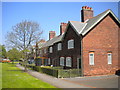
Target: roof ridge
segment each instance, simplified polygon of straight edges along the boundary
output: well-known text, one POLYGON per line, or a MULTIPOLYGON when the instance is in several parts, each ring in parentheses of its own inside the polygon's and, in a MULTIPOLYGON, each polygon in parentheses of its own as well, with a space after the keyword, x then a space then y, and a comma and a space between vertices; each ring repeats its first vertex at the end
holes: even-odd
POLYGON ((84 35, 93 27, 99 22, 107 15, 110 13, 113 15, 116 20, 120 23, 120 22, 113 12, 111 11, 113 10, 109 9, 105 11, 92 18, 87 21, 88 25, 84 28, 83 32, 81 32, 83 36, 84 35))

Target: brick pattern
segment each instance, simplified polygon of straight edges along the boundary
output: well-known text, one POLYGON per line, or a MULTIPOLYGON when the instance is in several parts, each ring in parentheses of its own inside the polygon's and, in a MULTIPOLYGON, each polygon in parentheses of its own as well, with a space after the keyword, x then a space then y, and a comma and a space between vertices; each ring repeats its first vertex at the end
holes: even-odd
POLYGON ((118 68, 118 28, 119 28, 118 26, 112 18, 112 17, 113 16, 109 15, 106 17, 95 27, 87 34, 85 36, 83 39, 83 59, 84 71, 84 75, 98 75, 107 74, 111 74, 115 73, 115 72, 118 68), (95 65, 89 65, 89 51, 94 51, 94 55, 95 65), (109 52, 110 50, 112 53, 112 64, 110 65, 108 65, 107 53, 109 52))
POLYGON ((86 22, 84 21, 93 17, 93 11, 91 7, 85 6, 83 8, 82 6, 81 15, 81 21, 84 22, 86 22))
POLYGON ((62 43, 62 50, 58 51, 57 49, 57 45, 59 42, 54 44, 52 47, 53 47, 53 53, 49 53, 48 55, 49 59, 50 57, 52 61, 51 60, 51 64, 53 64, 55 66, 60 66, 60 62, 59 61, 60 57, 65 57, 65 63, 64 64, 66 65, 66 57, 71 57, 72 59, 72 67, 67 67, 65 66, 64 68, 77 68, 77 58, 80 58, 80 38, 76 33, 71 27, 70 25, 67 32, 65 35, 64 40, 60 43, 62 43), (68 40, 71 40, 69 39, 74 39, 74 44, 75 48, 73 49, 68 49, 67 44, 68 40))

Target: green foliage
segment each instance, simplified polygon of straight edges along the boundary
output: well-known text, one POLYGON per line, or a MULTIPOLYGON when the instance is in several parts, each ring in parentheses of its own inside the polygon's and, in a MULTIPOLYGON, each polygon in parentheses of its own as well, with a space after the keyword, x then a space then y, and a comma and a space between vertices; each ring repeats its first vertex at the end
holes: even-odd
POLYGON ((59 66, 56 70, 54 66, 54 68, 48 67, 32 66, 28 65, 27 67, 29 67, 36 71, 43 73, 45 73, 49 75, 53 76, 57 78, 62 78, 63 77, 64 78, 77 77, 81 76, 81 70, 79 69, 80 70, 76 69, 69 69, 65 70, 67 69, 61 69, 59 66))
POLYGON ((20 60, 21 56, 21 53, 15 48, 12 49, 7 52, 8 59, 9 58, 11 60, 20 60))
POLYGON ((55 87, 47 83, 40 80, 29 75, 28 73, 24 72, 15 66, 15 64, 9 64, 11 63, 7 64, 9 63, 3 63, 2 66, 2 88, 55 88, 55 87))
POLYGON ((21 58, 25 59, 23 58, 27 57, 26 58, 28 57, 28 53, 30 53, 30 50, 26 49, 21 51, 20 50, 21 58))
POLYGON ((7 58, 7 53, 4 45, 0 45, 0 57, 5 58, 7 58))

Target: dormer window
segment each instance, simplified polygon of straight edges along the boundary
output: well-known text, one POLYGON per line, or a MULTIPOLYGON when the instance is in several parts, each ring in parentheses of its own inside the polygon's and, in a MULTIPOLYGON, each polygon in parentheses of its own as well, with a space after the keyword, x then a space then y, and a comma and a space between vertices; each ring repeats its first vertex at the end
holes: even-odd
POLYGON ((58 43, 57 48, 58 46, 58 51, 61 50, 62 50, 62 43, 58 43))
POLYGON ((70 40, 68 40, 68 49, 70 49, 74 48, 74 40, 72 39, 70 40))
POLYGON ((49 52, 52 53, 53 51, 52 45, 49 49, 49 52))

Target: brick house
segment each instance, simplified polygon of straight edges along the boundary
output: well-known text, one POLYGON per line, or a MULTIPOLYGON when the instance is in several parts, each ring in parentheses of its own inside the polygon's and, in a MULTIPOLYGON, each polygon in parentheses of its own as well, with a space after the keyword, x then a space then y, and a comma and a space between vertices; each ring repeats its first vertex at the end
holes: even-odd
POLYGON ((56 36, 55 31, 50 31, 49 34, 49 40, 44 43, 41 47, 41 52, 39 56, 41 57, 45 57, 47 58, 42 61, 46 62, 46 64, 42 63, 38 65, 44 65, 63 66, 65 70, 66 69, 75 68, 79 68, 82 70, 82 74, 85 76, 92 75, 114 74, 120 67, 118 66, 118 62, 120 59, 120 55, 117 54, 120 53, 120 48, 117 46, 120 46, 120 22, 118 19, 110 9, 109 9, 98 15, 94 17, 93 16, 94 11, 90 7, 84 6, 81 11, 81 22, 77 21, 70 21, 67 23, 61 23, 60 28, 60 35, 58 36, 56 36))

